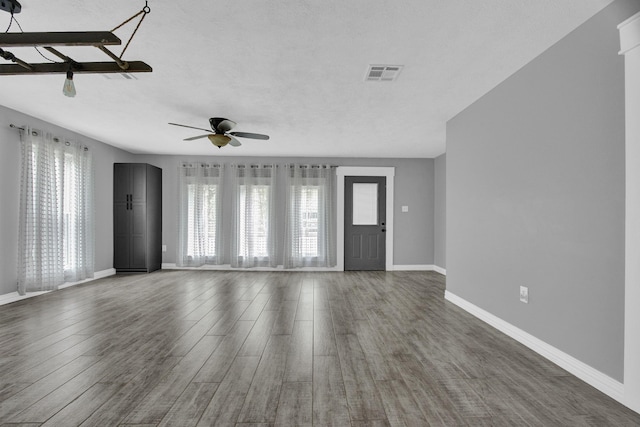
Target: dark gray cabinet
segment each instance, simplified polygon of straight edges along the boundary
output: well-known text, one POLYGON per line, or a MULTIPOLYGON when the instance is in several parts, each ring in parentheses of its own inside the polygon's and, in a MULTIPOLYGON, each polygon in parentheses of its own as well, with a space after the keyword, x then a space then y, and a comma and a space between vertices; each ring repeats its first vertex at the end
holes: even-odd
POLYGON ((162 170, 152 165, 141 163, 114 163, 114 180, 113 184, 114 198, 114 252, 113 256, 114 266, 117 272, 151 272, 161 268, 162 256, 162 170))

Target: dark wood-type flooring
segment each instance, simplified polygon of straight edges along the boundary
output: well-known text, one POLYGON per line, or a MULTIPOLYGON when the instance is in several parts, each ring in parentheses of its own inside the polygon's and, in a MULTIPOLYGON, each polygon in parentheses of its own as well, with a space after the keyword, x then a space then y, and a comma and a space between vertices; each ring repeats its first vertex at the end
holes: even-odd
POLYGON ((164 271, 146 275, 114 276, 0 307, 0 424, 30 426, 268 426, 389 426, 522 426, 621 426, 640 425, 640 416, 443 299, 445 277, 431 272, 388 272, 308 273, 212 271, 164 271))

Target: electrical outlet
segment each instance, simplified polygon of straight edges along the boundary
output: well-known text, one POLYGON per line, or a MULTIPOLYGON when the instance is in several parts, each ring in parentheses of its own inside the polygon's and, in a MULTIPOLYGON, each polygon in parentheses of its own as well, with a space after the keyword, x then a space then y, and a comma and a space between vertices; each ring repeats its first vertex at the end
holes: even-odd
POLYGON ((162 252, 167 252, 167 245, 162 245, 162 252))
POLYGON ((409 211, 409 207, 405 205, 406 206, 402 206, 401 209, 402 212, 407 212, 409 211))
POLYGON ((528 287, 522 286, 520 286, 520 301, 528 304, 528 298, 529 296, 528 287))

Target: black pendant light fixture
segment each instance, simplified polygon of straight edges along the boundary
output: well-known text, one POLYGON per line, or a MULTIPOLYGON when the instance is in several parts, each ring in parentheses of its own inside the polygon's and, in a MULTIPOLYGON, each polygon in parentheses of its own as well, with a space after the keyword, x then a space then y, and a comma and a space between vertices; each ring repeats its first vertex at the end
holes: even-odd
POLYGON ((16 0, 0 0, 0 10, 3 10, 12 14, 16 14, 20 13, 21 9, 21 4, 16 0))
MULTIPOLYGON (((73 79, 75 74, 98 73, 128 73, 151 72, 153 68, 141 61, 125 61, 123 56, 145 17, 151 11, 146 0, 145 6, 137 13, 110 31, 58 32, 11 32, 0 33, 0 57, 12 63, 10 64, 0 64, 0 75, 53 74, 66 74, 63 90, 63 94, 72 98, 76 95, 73 79), (97 48, 108 56, 112 61, 106 62, 78 62, 57 50, 59 46, 65 47, 90 46, 97 48), (42 48, 53 54, 63 61, 58 62, 40 63, 31 63, 22 60, 6 49, 25 47, 42 48), (137 17, 140 19, 120 54, 116 55, 107 46, 122 45, 122 40, 112 33, 137 17)), ((21 4, 16 0, 0 0, 0 9, 9 12, 14 20, 13 14, 21 12, 21 4)))

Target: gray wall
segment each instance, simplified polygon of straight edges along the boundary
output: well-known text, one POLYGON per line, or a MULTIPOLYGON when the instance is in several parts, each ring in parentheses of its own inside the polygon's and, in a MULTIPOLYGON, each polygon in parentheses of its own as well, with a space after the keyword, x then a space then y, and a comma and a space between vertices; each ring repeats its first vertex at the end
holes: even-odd
POLYGON ((503 319, 619 381, 623 378, 624 243, 624 101, 623 58, 618 56, 619 44, 616 25, 640 9, 639 1, 620 0, 613 3, 454 118, 447 124, 447 290, 503 319), (529 286, 530 300, 528 305, 519 302, 519 285, 529 286))
MULTIPOLYGON (((433 264, 434 230, 433 226, 434 198, 433 191, 434 163, 433 159, 358 159, 336 158, 271 158, 231 157, 189 157, 157 155, 157 156, 141 155, 136 157, 137 161, 150 163, 163 169, 163 239, 168 251, 163 254, 163 263, 176 263, 177 225, 177 203, 178 197, 177 180, 177 170, 181 162, 187 160, 217 162, 228 165, 235 163, 273 163, 277 164, 296 163, 329 164, 339 166, 395 166, 394 211, 394 265, 416 265, 433 264), (401 205, 409 205, 409 212, 401 213, 401 205)), ((280 217, 277 226, 279 238, 277 242, 278 264, 282 264, 284 217, 280 217)), ((223 224, 231 224, 230 196, 228 192, 224 195, 226 202, 223 209, 223 224)), ((226 243, 230 238, 230 230, 228 226, 223 230, 226 243)), ((225 245, 225 263, 229 263, 229 245, 225 245)), ((278 204, 284 204, 284 193, 280 192, 278 204)))
MULTIPOLYGON (((292 162, 358 166, 396 166, 395 186, 394 263, 402 265, 433 264, 434 163, 432 159, 388 159, 298 158, 194 157, 135 155, 7 108, 0 105, 0 198, 0 295, 15 292, 17 280, 17 254, 20 172, 19 132, 8 127, 10 122, 20 126, 27 124, 45 129, 63 137, 83 141, 93 150, 96 167, 96 271, 112 268, 113 237, 112 204, 113 162, 147 162, 163 168, 163 242, 169 248, 163 255, 163 263, 176 263, 177 223, 177 168, 182 160, 218 161, 228 165, 232 163, 274 163, 283 164, 292 162), (401 213, 400 205, 409 205, 409 213, 401 213)), ((226 194, 228 207, 223 213, 224 217, 230 219, 230 195, 226 194)), ((281 234, 279 232, 278 253, 281 258, 283 245, 281 234)), ((277 229, 282 230, 284 226, 281 218, 277 229)), ((227 227, 224 231, 228 237, 231 231, 227 227)))
POLYGON ((20 141, 18 131, 9 127, 10 122, 19 126, 27 124, 33 127, 40 127, 60 136, 85 142, 93 152, 95 164, 95 215, 96 225, 95 270, 100 271, 113 267, 112 209, 113 162, 133 162, 134 156, 126 152, 16 111, 0 106, 0 277, 0 295, 17 291, 17 253, 20 179, 20 141))
POLYGON ((434 227, 434 264, 439 267, 446 269, 446 153, 434 159, 434 162, 434 227))

